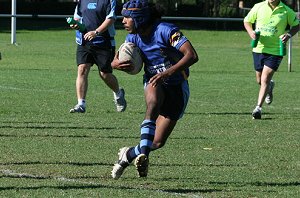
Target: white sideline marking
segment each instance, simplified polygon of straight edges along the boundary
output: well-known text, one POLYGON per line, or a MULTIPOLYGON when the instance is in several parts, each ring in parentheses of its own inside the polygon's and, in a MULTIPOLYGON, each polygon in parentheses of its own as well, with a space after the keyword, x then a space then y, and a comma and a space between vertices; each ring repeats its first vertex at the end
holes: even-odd
POLYGON ((7 176, 13 176, 21 178, 25 178, 42 179, 52 179, 62 181, 78 183, 85 184, 99 185, 99 183, 89 182, 82 181, 74 179, 71 179, 63 177, 55 177, 39 175, 35 175, 26 173, 18 173, 11 170, 1 170, 0 172, 7 176))
MULTIPOLYGON (((0 173, 4 174, 6 176, 12 176, 20 178, 24 178, 43 179, 52 179, 61 181, 66 182, 71 182, 81 184, 97 185, 101 185, 103 184, 92 182, 87 182, 74 179, 70 179, 65 177, 59 176, 61 177, 54 177, 42 175, 36 175, 25 173, 18 173, 12 170, 5 169, 7 170, 0 170, 0 173)), ((203 198, 203 196, 192 194, 174 193, 165 191, 163 190, 158 190, 144 189, 136 188, 136 190, 141 190, 154 191, 165 194, 170 194, 176 196, 186 197, 199 198, 203 198)), ((133 187, 132 189, 134 189, 133 187)))
POLYGON ((62 91, 58 91, 53 89, 44 89, 46 90, 39 89, 23 88, 12 87, 6 86, 1 86, 0 84, 0 88, 2 89, 15 90, 26 91, 30 90, 31 91, 35 91, 50 92, 65 92, 61 90, 62 91))

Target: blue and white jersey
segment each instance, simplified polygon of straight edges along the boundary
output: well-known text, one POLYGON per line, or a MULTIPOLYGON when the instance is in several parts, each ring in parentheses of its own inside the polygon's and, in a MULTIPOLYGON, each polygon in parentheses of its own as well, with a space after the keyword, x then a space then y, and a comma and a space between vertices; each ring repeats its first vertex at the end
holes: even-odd
MULTIPOLYGON (((86 26, 86 32, 96 30, 105 20, 109 18, 116 19, 115 8, 116 10, 116 0, 79 0, 74 14, 74 18, 80 18, 82 23, 86 26)), ((114 36, 116 35, 114 25, 111 25, 107 30, 97 37, 91 41, 87 41, 82 38, 85 33, 81 33, 80 31, 76 31, 76 41, 79 45, 83 45, 89 43, 105 47, 110 47, 115 45, 114 36)))
MULTIPOLYGON (((143 56, 144 65, 145 77, 147 81, 153 76, 164 71, 170 67, 178 62, 183 56, 183 55, 179 50, 182 45, 188 40, 180 31, 178 27, 170 23, 163 22, 159 22, 154 25, 152 31, 151 36, 146 38, 141 37, 139 34, 128 34, 125 42, 131 42, 140 48, 143 56)), ((172 85, 179 84, 183 81, 186 80, 189 74, 189 68, 184 71, 180 72, 174 74, 164 81, 164 83, 172 85)))

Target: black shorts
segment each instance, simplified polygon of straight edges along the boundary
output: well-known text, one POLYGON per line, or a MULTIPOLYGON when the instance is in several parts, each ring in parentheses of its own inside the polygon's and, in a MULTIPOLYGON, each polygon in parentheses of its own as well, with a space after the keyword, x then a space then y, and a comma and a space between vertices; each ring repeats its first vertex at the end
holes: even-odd
POLYGON ((160 115, 175 121, 179 120, 183 115, 187 105, 190 94, 189 89, 188 81, 183 81, 181 84, 177 85, 166 85, 164 84, 162 85, 165 98, 162 105, 160 109, 160 115))
POLYGON ((283 58, 282 56, 279 56, 262 53, 257 53, 253 52, 254 68, 256 71, 260 72, 262 71, 264 66, 266 66, 274 70, 275 72, 278 69, 281 62, 283 58))
POLYGON ((102 48, 98 46, 92 45, 87 45, 81 46, 83 45, 77 45, 77 51, 76 55, 77 65, 90 63, 91 65, 95 64, 98 66, 98 70, 105 73, 112 73, 111 60, 112 62, 113 56, 113 50, 111 49, 106 48, 102 48))

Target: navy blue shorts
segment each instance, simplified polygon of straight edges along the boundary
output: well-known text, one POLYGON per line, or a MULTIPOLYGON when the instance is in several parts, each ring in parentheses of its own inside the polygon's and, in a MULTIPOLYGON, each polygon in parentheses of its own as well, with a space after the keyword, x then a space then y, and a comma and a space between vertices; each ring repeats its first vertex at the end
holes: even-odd
POLYGON ((87 45, 81 46, 83 45, 78 45, 77 48, 76 61, 77 59, 77 65, 90 63, 91 65, 95 64, 98 66, 98 70, 105 73, 112 73, 112 69, 111 64, 113 53, 114 53, 112 49, 103 48, 93 45, 87 45))
MULTIPOLYGON (((162 85, 164 94, 165 96, 163 103, 160 109, 160 115, 175 121, 179 120, 183 115, 187 105, 190 94, 189 89, 188 81, 183 81, 181 84, 177 85, 168 85, 164 84, 162 85)), ((145 85, 147 84, 146 82, 145 85)))
POLYGON ((261 72, 263 69, 264 65, 274 70, 275 72, 278 69, 281 62, 283 58, 282 56, 270 55, 271 54, 262 53, 258 53, 252 52, 253 54, 254 65, 254 69, 259 72, 261 72))

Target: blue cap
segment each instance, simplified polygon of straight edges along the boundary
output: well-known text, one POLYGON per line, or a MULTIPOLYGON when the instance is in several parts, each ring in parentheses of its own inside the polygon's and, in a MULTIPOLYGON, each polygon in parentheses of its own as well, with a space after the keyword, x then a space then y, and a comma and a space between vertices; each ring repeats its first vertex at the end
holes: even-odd
POLYGON ((123 8, 121 14, 125 17, 129 17, 133 19, 136 30, 148 22, 150 18, 150 12, 147 0, 130 0, 123 5, 123 8))

